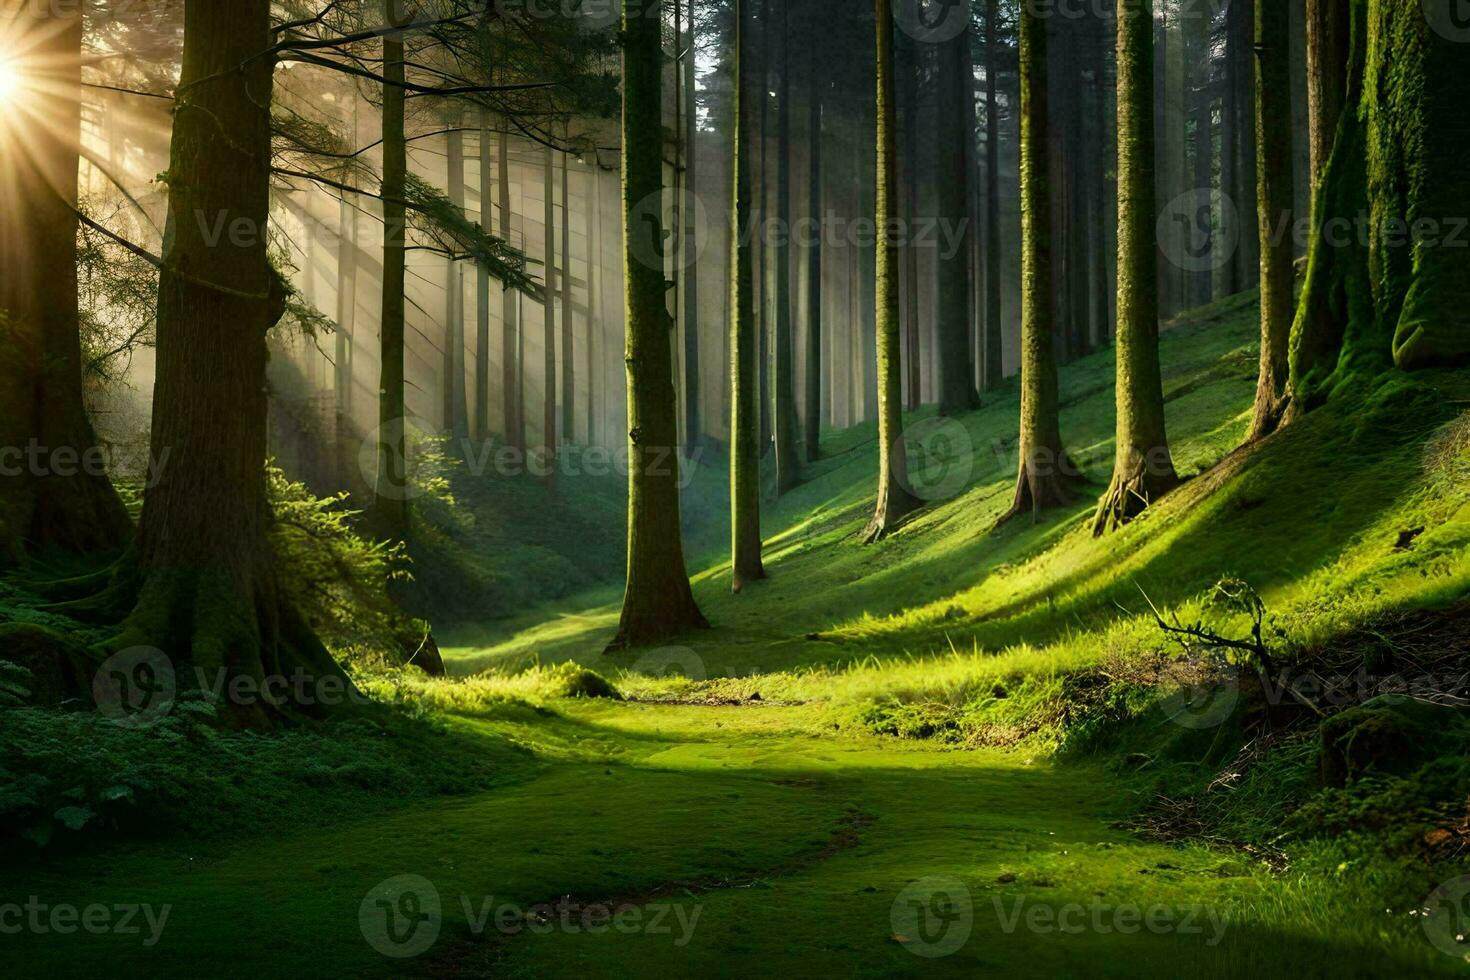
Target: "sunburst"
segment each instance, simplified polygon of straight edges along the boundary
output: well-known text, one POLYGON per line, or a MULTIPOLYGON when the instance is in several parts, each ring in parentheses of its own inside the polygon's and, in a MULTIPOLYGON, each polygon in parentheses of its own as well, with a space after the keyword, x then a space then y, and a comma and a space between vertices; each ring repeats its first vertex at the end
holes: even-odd
POLYGON ((14 60, 8 57, 0 57, 0 104, 7 103, 19 94, 24 84, 23 73, 14 60))

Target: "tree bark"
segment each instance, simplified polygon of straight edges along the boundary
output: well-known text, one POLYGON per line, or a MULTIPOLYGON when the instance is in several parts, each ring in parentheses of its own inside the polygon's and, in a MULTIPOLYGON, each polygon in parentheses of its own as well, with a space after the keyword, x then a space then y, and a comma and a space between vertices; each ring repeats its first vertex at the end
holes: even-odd
POLYGON ((557 376, 557 328, 556 243, 554 202, 555 190, 554 167, 554 151, 548 146, 544 152, 544 204, 543 225, 545 237, 545 262, 543 396, 542 468, 546 485, 550 488, 555 486, 558 447, 557 376))
MULTIPOLYGON (((477 268, 475 425, 476 437, 483 442, 490 439, 490 301, 491 279, 487 269, 482 265, 477 268)), ((491 205, 494 188, 492 176, 489 138, 488 111, 481 110, 479 116, 479 192, 481 208, 480 224, 487 232, 493 227, 491 205)))
POLYGON ((939 414, 950 416, 973 410, 980 403, 972 379, 969 334, 970 316, 969 191, 969 171, 965 145, 973 137, 966 100, 970 99, 972 80, 965 71, 968 60, 964 54, 972 39, 967 29, 939 46, 937 71, 936 182, 938 218, 962 234, 952 247, 949 235, 943 235, 935 256, 937 289, 935 298, 939 345, 939 414))
MULTIPOLYGON (((384 78, 382 119, 383 159, 381 193, 384 216, 382 299, 381 303, 378 462, 374 507, 379 536, 394 542, 406 539, 409 527, 405 391, 405 290, 407 146, 405 136, 405 51, 401 35, 387 34, 383 41, 384 78)), ((394 23, 398 5, 396 0, 383 0, 385 23, 394 23)))
POLYGON ((0 172, 8 196, 0 219, 0 336, 6 353, 0 359, 0 444, 6 457, 0 460, 0 566, 22 563, 29 553, 55 548, 81 553, 121 550, 131 535, 131 523, 102 466, 105 459, 84 408, 77 284, 77 189, 81 128, 80 91, 82 20, 79 6, 61 9, 9 0, 0 12, 14 37, 10 54, 24 81, 28 114, 44 122, 21 133, 8 130, 16 123, 0 124, 0 172))
POLYGON ((1031 5, 1023 3, 1020 16, 1020 80, 1022 251, 1022 365, 1018 479, 1012 508, 1001 518, 1002 523, 1028 511, 1034 517, 1044 508, 1065 505, 1072 500, 1071 485, 1078 474, 1062 448, 1060 432, 1058 371, 1054 352, 1054 301, 1052 257, 1052 205, 1050 181, 1046 21, 1031 5))
POLYGON ((680 202, 683 225, 685 312, 684 335, 685 385, 684 440, 688 457, 694 459, 703 437, 699 292, 698 235, 695 203, 698 193, 697 119, 696 36, 695 6, 693 0, 689 0, 689 16, 686 49, 682 66, 687 103, 685 107, 685 200, 680 202))
POLYGON ((1296 416, 1339 394, 1363 391, 1391 367, 1407 370, 1465 364, 1470 358, 1470 316, 1463 298, 1470 293, 1470 263, 1447 241, 1459 216, 1470 214, 1470 182, 1463 167, 1464 148, 1470 145, 1470 118, 1462 111, 1462 81, 1470 72, 1470 47, 1434 26, 1418 5, 1399 5, 1382 0, 1353 0, 1349 10, 1351 43, 1343 106, 1315 200, 1307 275, 1291 340, 1290 417, 1296 416), (1426 219, 1443 239, 1415 244, 1414 223, 1426 219), (1373 216, 1371 228, 1361 225, 1364 213, 1373 216))
MULTIPOLYGON (((446 406, 445 431, 452 437, 455 449, 461 451, 469 438, 469 426, 465 355, 463 283, 458 262, 451 258, 446 265, 445 386, 446 406)), ((465 174, 462 132, 457 131, 446 134, 448 194, 451 202, 462 212, 465 204, 464 182, 465 174)))
POLYGON ((1250 439, 1260 439, 1277 429, 1286 406, 1290 336, 1295 305, 1293 262, 1292 207, 1294 198, 1291 114, 1289 10, 1284 3, 1257 2, 1256 7, 1255 49, 1256 55, 1257 206, 1260 240, 1261 326, 1260 367, 1250 439))
POLYGON ((662 101, 663 56, 659 0, 623 0, 623 198, 629 454, 629 517, 627 579, 619 630, 609 649, 622 649, 656 643, 692 628, 708 626, 692 597, 681 543, 678 447, 678 395, 674 384, 670 321, 665 298, 664 237, 661 209, 643 207, 643 203, 663 192, 662 101), (634 246, 634 235, 649 236, 644 245, 634 246), (657 263, 640 260, 639 256, 659 256, 657 263))
MULTIPOLYGON (((174 233, 164 258, 159 290, 157 364, 151 445, 155 454, 168 450, 170 462, 146 497, 137 544, 143 582, 138 603, 112 647, 153 646, 171 658, 180 679, 218 670, 227 685, 237 679, 304 678, 308 691, 323 692, 313 684, 330 678, 337 692, 351 692, 351 684, 276 584, 265 476, 267 433, 266 334, 284 313, 286 286, 266 258, 270 188, 272 59, 258 55, 271 44, 269 0, 191 3, 186 6, 184 51, 169 170, 169 221, 174 233), (251 230, 214 239, 215 226, 251 230)), ((311 697, 280 704, 251 699, 223 707, 232 724, 258 724, 326 711, 331 699, 311 697)))
MULTIPOLYGON (((520 305, 517 291, 502 285, 502 390, 507 444, 523 452, 526 448, 525 407, 520 350, 520 305)), ((509 143, 507 133, 503 127, 499 134, 497 167, 500 213, 500 231, 502 239, 509 242, 513 233, 509 171, 509 143)))
POLYGON ((1311 186, 1314 198, 1329 159, 1347 92, 1347 75, 1350 39, 1349 0, 1306 0, 1309 126, 1311 186))
POLYGON ((1119 0, 1117 24, 1118 177, 1119 203, 1118 327, 1116 341, 1116 432, 1115 465, 1110 487, 1101 500, 1093 522, 1094 534, 1101 534, 1133 518, 1178 483, 1167 440, 1158 340, 1159 305, 1154 243, 1157 215, 1155 168, 1152 0, 1119 0))
POLYGON ((771 258, 774 266, 773 375, 774 400, 773 435, 775 441, 776 491, 779 496, 794 488, 799 480, 796 404, 794 370, 795 364, 792 316, 791 273, 789 239, 792 226, 791 179, 791 99, 788 0, 781 0, 781 59, 779 64, 777 136, 776 210, 781 229, 773 243, 771 258))
POLYGON ((824 80, 816 59, 809 59, 808 126, 809 162, 808 187, 808 217, 813 233, 805 250, 806 290, 806 344, 804 406, 804 455, 806 463, 813 463, 819 458, 822 414, 823 262, 822 228, 824 184, 822 178, 823 146, 823 94, 824 80))
MULTIPOLYGON (((918 222, 919 153, 918 126, 918 46, 913 38, 902 32, 895 38, 895 59, 897 110, 902 136, 895 161, 905 217, 912 229, 918 222)), ((902 247, 899 273, 902 310, 902 328, 906 346, 905 376, 907 397, 906 403, 910 410, 917 410, 922 403, 922 350, 919 297, 918 246, 910 239, 902 247)))
POLYGON ((761 557, 760 504, 760 408, 757 403, 758 343, 753 297, 753 276, 750 241, 745 233, 750 221, 752 112, 745 97, 753 81, 745 76, 750 44, 743 0, 734 0, 734 141, 732 151, 731 262, 731 320, 730 343, 731 394, 731 463, 732 590, 739 593, 746 583, 766 577, 761 557))
POLYGON ((561 155, 562 170, 561 185, 563 207, 561 218, 561 286, 560 290, 562 306, 561 329, 562 373, 561 390, 562 434, 567 441, 575 441, 575 364, 572 273, 570 243, 570 155, 563 151, 561 155))
POLYGON ((986 90, 987 163, 986 248, 986 267, 985 284, 986 296, 984 373, 986 390, 995 390, 1003 381, 1003 328, 1002 317, 1000 179, 1000 119, 997 93, 999 66, 999 0, 987 0, 986 11, 987 47, 986 90))
POLYGON ((909 488, 902 415, 902 379, 900 321, 897 273, 897 249, 886 231, 897 214, 896 143, 897 134, 895 92, 892 0, 875 0, 876 28, 876 97, 877 115, 876 222, 880 237, 876 248, 875 311, 879 461, 878 488, 875 512, 864 535, 867 542, 875 543, 894 531, 905 517, 921 505, 909 488))

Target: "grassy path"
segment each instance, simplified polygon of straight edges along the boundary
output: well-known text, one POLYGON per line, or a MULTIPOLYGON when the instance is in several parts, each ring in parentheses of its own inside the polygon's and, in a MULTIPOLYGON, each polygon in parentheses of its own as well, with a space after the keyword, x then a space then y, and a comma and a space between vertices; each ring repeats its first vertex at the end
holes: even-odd
POLYGON ((1249 861, 1226 853, 1145 843, 1111 825, 1132 803, 1102 773, 997 751, 946 751, 930 746, 816 730, 816 715, 798 706, 701 707, 567 701, 550 725, 566 756, 525 783, 304 834, 263 828, 259 838, 190 852, 156 846, 0 873, 0 902, 151 907, 154 922, 170 906, 160 931, 140 912, 135 934, 44 931, 0 936, 15 976, 145 975, 168 977, 288 975, 742 976, 778 967, 796 976, 1006 973, 1020 976, 1421 974, 1436 961, 1395 962, 1371 941, 1316 943, 1286 879, 1271 879, 1249 861), (391 909, 398 941, 386 935, 391 909))

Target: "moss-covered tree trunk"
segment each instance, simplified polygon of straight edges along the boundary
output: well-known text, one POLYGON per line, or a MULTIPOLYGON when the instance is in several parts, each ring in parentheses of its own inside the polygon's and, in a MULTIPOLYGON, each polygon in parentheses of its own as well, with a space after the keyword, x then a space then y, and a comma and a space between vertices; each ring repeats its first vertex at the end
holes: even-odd
POLYGON ((659 4, 641 0, 623 0, 623 140, 622 169, 626 328, 624 349, 628 383, 629 487, 627 578, 619 631, 610 648, 619 649, 656 643, 680 632, 708 625, 695 604, 689 584, 681 542, 677 416, 678 398, 673 378, 672 326, 666 304, 664 262, 650 263, 647 257, 665 254, 661 210, 643 205, 663 192, 661 121, 663 60, 659 4), (635 243, 635 235, 648 236, 644 243, 635 243))
POLYGON ((1462 110, 1464 79, 1470 76, 1470 45, 1460 40, 1447 8, 1434 8, 1438 23, 1420 5, 1400 5, 1380 0, 1351 0, 1346 95, 1314 202, 1308 271, 1291 337, 1291 414, 1301 414, 1343 390, 1359 389, 1393 365, 1405 370, 1461 364, 1470 358, 1470 262, 1466 258, 1464 215, 1470 215, 1470 180, 1463 158, 1470 145, 1470 118, 1462 110))
POLYGON ((750 240, 746 234, 751 214, 751 112, 746 97, 751 81, 744 76, 749 60, 749 32, 742 0, 734 0, 734 79, 733 116, 735 131, 732 152, 731 259, 731 306, 730 347, 731 395, 730 447, 732 588, 738 593, 746 583, 766 577, 761 556, 760 505, 760 409, 757 403, 758 343, 753 297, 753 273, 750 240))
POLYGON ((1093 524, 1097 535, 1134 517, 1178 482, 1167 441, 1159 352, 1159 306, 1155 241, 1157 217, 1154 106, 1154 32, 1152 0, 1120 0, 1117 10, 1118 228, 1118 321, 1116 341, 1116 431, 1115 466, 1109 489, 1101 499, 1093 524))
POLYGON ((1257 208, 1259 228, 1261 345, 1259 374, 1250 435, 1251 440, 1262 438, 1278 428, 1287 403, 1290 334, 1295 307, 1293 211, 1294 193, 1290 58, 1290 9, 1287 4, 1261 1, 1255 9, 1257 208))
POLYGON ((808 125, 809 169, 808 174, 808 223, 814 231, 804 249, 806 285, 803 445, 805 462, 812 463, 819 459, 822 412, 823 252, 821 236, 824 184, 822 178, 823 144, 823 92, 825 81, 818 59, 809 58, 808 125))
POLYGON ((961 232, 950 245, 951 235, 943 235, 935 257, 937 286, 936 293, 940 415, 955 415, 975 409, 979 402, 973 379, 970 340, 970 282, 969 167, 966 145, 972 139, 971 116, 973 79, 966 54, 972 38, 967 29, 939 46, 937 71, 936 182, 938 219, 961 232))
POLYGON ((7 198, 0 215, 0 416, 0 559, 0 566, 21 562, 29 552, 54 546, 77 552, 116 551, 126 544, 132 528, 104 470, 105 457, 93 434, 83 403, 77 284, 76 210, 80 131, 80 80, 82 21, 79 7, 8 2, 0 10, 11 36, 8 53, 23 81, 27 111, 0 123, 0 173, 7 198), (28 119, 45 121, 18 132, 28 119))
POLYGON ((1311 187, 1314 194, 1319 186, 1330 155, 1347 92, 1347 77, 1350 37, 1350 0, 1306 0, 1307 53, 1311 187))
MULTIPOLYGON (((379 535, 390 540, 403 540, 409 533, 405 390, 405 301, 407 144, 405 137, 405 50, 401 35, 387 34, 383 41, 383 93, 382 126, 383 157, 381 191, 384 222, 379 344, 380 352, 379 421, 374 517, 379 535)), ((384 0, 384 22, 391 24, 399 14, 398 0, 384 0)))
POLYGON ((1076 471, 1063 449, 1060 435, 1058 371, 1054 351, 1054 305, 1052 240, 1053 214, 1050 181, 1046 21, 1033 4, 1021 4, 1019 49, 1021 154, 1022 274, 1021 403, 1018 476, 1013 504, 1002 520, 1071 502, 1076 471))
POLYGON ((798 425, 796 406, 794 334, 792 312, 790 249, 789 244, 792 219, 791 170, 791 70, 788 9, 790 0, 781 0, 781 57, 779 65, 777 135, 776 210, 782 231, 772 244, 772 261, 774 265, 773 375, 774 399, 773 434, 775 445, 776 483, 778 495, 792 490, 799 482, 798 425))
POLYGON ((270 187, 272 58, 260 56, 272 43, 269 0, 218 0, 187 4, 183 56, 168 175, 169 221, 174 233, 161 272, 157 326, 157 368, 151 440, 153 454, 169 451, 169 463, 146 497, 137 541, 142 581, 139 601, 114 644, 119 648, 154 646, 172 659, 181 687, 218 681, 290 679, 293 692, 278 705, 254 697, 222 706, 230 721, 248 725, 325 711, 333 701, 318 683, 330 681, 337 696, 351 689, 345 676, 278 587, 268 535, 270 515, 265 476, 267 440, 266 334, 285 311, 285 284, 268 264, 267 239, 270 187), (213 228, 234 229, 216 238, 213 228))
POLYGON ((876 511, 865 532, 865 541, 876 542, 895 530, 901 520, 922 504, 909 488, 902 416, 902 376, 899 295, 897 274, 898 252, 890 230, 898 216, 896 96, 894 70, 894 25, 891 0, 875 0, 876 26, 876 106, 877 134, 876 225, 880 237, 876 249, 876 333, 879 466, 876 511))
POLYGON ((1003 361, 1001 258, 1000 184, 999 177, 1000 117, 998 96, 999 48, 999 0, 986 0, 986 158, 985 309, 983 374, 985 390, 993 390, 1001 384, 1004 376, 1003 361))

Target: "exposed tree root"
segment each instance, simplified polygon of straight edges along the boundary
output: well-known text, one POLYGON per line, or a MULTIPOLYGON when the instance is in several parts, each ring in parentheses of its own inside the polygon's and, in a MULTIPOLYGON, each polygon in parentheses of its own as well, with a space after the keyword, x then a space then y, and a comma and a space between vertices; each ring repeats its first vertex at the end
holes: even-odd
POLYGON ((1059 464, 1042 468, 1033 460, 1024 461, 1019 470, 1013 503, 1010 509, 996 521, 996 528, 1022 515, 1029 513, 1034 524, 1041 510, 1070 505, 1075 498, 1074 489, 1080 481, 1079 471, 1065 454, 1059 454, 1059 464))
POLYGON ((268 584, 243 587, 220 567, 158 569, 149 574, 139 593, 137 604, 108 648, 114 650, 141 647, 157 648, 169 659, 179 691, 201 691, 214 702, 221 719, 232 727, 262 727, 323 717, 364 698, 289 601, 268 584))
POLYGON ((1109 531, 1118 529, 1136 517, 1160 498, 1178 486, 1181 482, 1172 470, 1164 474, 1151 472, 1146 460, 1139 456, 1124 472, 1116 472, 1108 489, 1100 500, 1093 522, 1093 536, 1100 536, 1109 531))
MULTIPOLYGON (((892 476, 882 484, 874 515, 863 534, 863 543, 868 544, 877 543, 898 530, 912 515, 923 507, 923 501, 906 489, 902 476, 892 476)), ((896 452, 905 452, 900 439, 896 452)), ((906 465, 901 472, 906 474, 906 465)))

